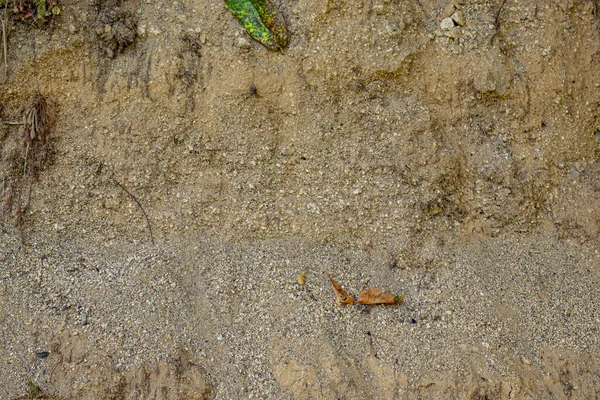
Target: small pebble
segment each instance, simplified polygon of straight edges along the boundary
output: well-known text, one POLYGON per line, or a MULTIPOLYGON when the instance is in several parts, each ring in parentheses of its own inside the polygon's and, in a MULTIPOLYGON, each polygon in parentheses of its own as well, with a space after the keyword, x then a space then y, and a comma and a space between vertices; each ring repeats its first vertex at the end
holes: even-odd
POLYGON ((464 26, 466 22, 464 17, 464 13, 460 10, 458 10, 452 14, 451 18, 456 25, 460 26, 464 26))
POLYGON ((243 49, 247 49, 251 48, 251 44, 249 40, 245 37, 242 36, 235 39, 234 44, 237 47, 243 49))
POLYGON ((140 37, 146 37, 147 32, 147 28, 145 24, 139 24, 137 28, 137 35, 140 37))
POLYGON ((457 40, 461 37, 461 32, 459 27, 457 26, 456 26, 448 32, 446 34, 447 37, 457 40))
POLYGON ((443 19, 440 24, 440 28, 444 30, 448 31, 454 28, 454 22, 450 17, 443 19))
POLYGON ((570 172, 572 177, 574 178, 578 178, 580 175, 579 171, 575 168, 571 168, 571 171, 570 172))
POLYGON ((385 14, 385 9, 383 5, 384 4, 373 5, 373 10, 377 15, 381 15, 385 14))
POLYGON ((456 9, 454 4, 450 3, 451 4, 448 4, 444 10, 441 15, 441 18, 444 19, 449 17, 454 13, 456 9))

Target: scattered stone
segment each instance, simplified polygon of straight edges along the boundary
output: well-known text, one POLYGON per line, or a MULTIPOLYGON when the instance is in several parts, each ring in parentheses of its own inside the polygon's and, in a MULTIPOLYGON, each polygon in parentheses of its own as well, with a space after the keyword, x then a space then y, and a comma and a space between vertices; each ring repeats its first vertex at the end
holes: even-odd
POLYGON ((580 175, 579 171, 574 167, 572 167, 570 172, 572 177, 574 178, 578 178, 580 175))
POLYGON ((449 17, 455 12, 456 8, 454 4, 453 3, 449 3, 451 4, 448 4, 442 13, 441 16, 442 19, 445 19, 449 17))
POLYGON ((244 49, 249 49, 251 48, 251 44, 249 40, 245 37, 241 36, 237 38, 236 38, 234 42, 234 45, 239 48, 244 49))
POLYGON ((145 24, 140 24, 137 28, 137 33, 138 37, 146 37, 147 32, 147 28, 145 24))
POLYGON ((458 10, 452 14, 451 18, 457 26, 464 26, 466 22, 464 17, 464 13, 460 10, 458 10))
POLYGON ((458 40, 461 36, 462 34, 460 28, 457 26, 446 33, 446 36, 455 40, 458 40))
POLYGON ((69 30, 70 34, 74 34, 77 33, 78 30, 77 29, 75 26, 76 25, 70 24, 69 26, 69 30))
POLYGON ((440 29, 448 31, 455 27, 454 22, 450 17, 446 17, 448 18, 443 19, 440 24, 440 29))
POLYGON ((381 15, 385 14, 385 9, 383 5, 384 4, 378 4, 373 6, 373 10, 377 15, 381 15))

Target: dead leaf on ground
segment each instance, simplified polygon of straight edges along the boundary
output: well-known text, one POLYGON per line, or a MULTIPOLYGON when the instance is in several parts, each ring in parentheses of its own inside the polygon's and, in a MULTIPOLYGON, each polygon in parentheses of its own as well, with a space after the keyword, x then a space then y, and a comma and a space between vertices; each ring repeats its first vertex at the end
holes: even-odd
POLYGON ((381 289, 374 289, 364 290, 360 292, 357 304, 367 305, 388 304, 397 304, 401 303, 404 299, 404 295, 399 296, 389 293, 383 293, 381 289))
POLYGON ((344 289, 332 279, 331 278, 331 283, 337 299, 336 302, 338 305, 345 304, 353 304, 354 302, 354 298, 348 295, 344 289))
POLYGON ((303 270, 303 272, 301 272, 297 279, 297 283, 300 285, 304 285, 306 280, 306 274, 303 270))

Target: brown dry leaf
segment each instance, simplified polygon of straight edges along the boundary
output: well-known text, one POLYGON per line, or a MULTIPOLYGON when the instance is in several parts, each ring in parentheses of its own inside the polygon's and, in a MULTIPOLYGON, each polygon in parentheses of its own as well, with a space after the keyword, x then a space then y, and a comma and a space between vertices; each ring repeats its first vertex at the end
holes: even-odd
POLYGON ((364 290, 360 292, 358 302, 358 304, 368 305, 385 304, 397 304, 401 303, 404 299, 404 295, 399 296, 389 293, 382 293, 382 290, 376 288, 374 289, 364 290))
POLYGON ((344 289, 332 279, 331 278, 331 283, 337 299, 336 302, 338 305, 345 304, 353 304, 354 300, 354 298, 348 295, 344 289))

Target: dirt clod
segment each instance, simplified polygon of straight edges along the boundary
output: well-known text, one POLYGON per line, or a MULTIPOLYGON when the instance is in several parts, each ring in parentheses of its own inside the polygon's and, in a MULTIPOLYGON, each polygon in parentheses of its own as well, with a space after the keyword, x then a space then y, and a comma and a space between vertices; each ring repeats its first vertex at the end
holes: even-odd
POLYGON ((95 33, 100 47, 109 58, 113 58, 135 43, 137 36, 137 22, 136 17, 132 11, 128 9, 126 4, 121 0, 98 0, 94 3, 98 14, 95 19, 95 33))

